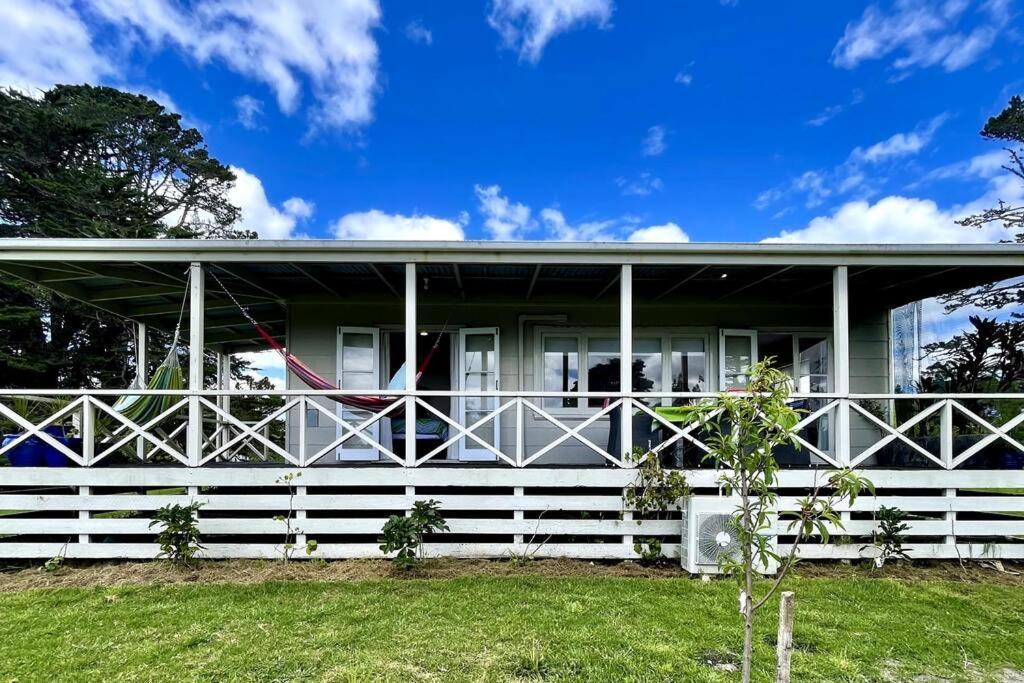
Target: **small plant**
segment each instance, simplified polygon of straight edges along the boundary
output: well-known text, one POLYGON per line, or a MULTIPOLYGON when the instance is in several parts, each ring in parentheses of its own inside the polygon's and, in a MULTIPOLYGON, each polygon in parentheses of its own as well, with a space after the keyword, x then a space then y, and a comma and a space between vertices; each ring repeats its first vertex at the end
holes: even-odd
POLYGON ((158 557, 165 557, 174 564, 180 567, 187 567, 191 566, 197 553, 205 547, 201 544, 197 521, 197 514, 203 503, 194 502, 186 506, 178 504, 161 507, 154 514, 148 528, 163 525, 157 536, 157 541, 161 550, 158 557))
MULTIPOLYGON (((659 519, 678 504, 680 499, 690 495, 690 488, 682 472, 664 468, 657 453, 636 447, 632 451, 631 458, 636 464, 636 480, 623 490, 624 506, 634 511, 637 523, 649 518, 659 519)), ((638 538, 633 550, 638 553, 643 563, 655 563, 663 559, 661 541, 653 538, 638 538)))
MULTIPOLYGON (((292 472, 277 479, 275 483, 286 485, 288 490, 288 507, 286 515, 275 515, 274 520, 284 523, 285 528, 284 541, 280 547, 282 558, 285 563, 289 562, 295 551, 295 536, 302 533, 301 529, 293 528, 293 520, 295 516, 294 505, 294 498, 296 494, 295 479, 301 476, 301 472, 292 472)), ((306 543, 306 554, 310 555, 309 542, 306 543)), ((313 541, 315 551, 316 542, 313 541)))
POLYGON ((895 507, 880 506, 877 512, 879 527, 873 535, 874 541, 873 547, 880 549, 880 555, 874 559, 876 567, 881 568, 888 560, 910 560, 909 553, 902 548, 905 540, 904 532, 909 530, 910 526, 906 522, 908 515, 905 511, 895 507))
POLYGON ((395 559, 396 565, 403 569, 410 569, 422 557, 423 535, 450 530, 445 519, 439 512, 440 504, 437 500, 415 501, 411 513, 407 516, 391 515, 382 528, 382 543, 379 548, 385 553, 397 552, 395 559))
POLYGON ((656 564, 664 559, 662 543, 659 539, 653 538, 642 538, 634 542, 633 548, 636 553, 641 556, 641 564, 656 564))
POLYGON ((64 543, 57 555, 45 561, 43 565, 44 571, 48 573, 54 573, 58 571, 63 567, 66 557, 66 552, 70 539, 64 543))
POLYGON ((310 556, 316 552, 318 548, 318 541, 314 539, 310 539, 306 541, 305 548, 306 555, 310 556))
POLYGON ((518 552, 512 548, 505 552, 513 566, 522 566, 530 562, 535 559, 536 553, 551 539, 551 534, 538 542, 539 529, 545 513, 550 509, 548 507, 537 516, 537 523, 533 533, 518 552))

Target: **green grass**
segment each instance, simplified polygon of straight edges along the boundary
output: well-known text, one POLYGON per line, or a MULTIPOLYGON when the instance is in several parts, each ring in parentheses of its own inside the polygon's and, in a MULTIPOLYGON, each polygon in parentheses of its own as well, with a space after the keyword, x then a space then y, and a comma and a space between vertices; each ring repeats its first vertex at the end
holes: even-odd
MULTIPOLYGON (((222 681, 227 680, 551 680, 718 681, 739 679, 705 664, 705 659, 739 651, 740 635, 734 584, 726 581, 703 582, 681 578, 476 577, 445 579, 382 579, 327 583, 307 581, 243 584, 188 584, 107 588, 52 588, 0 593, 0 680, 37 681, 86 680, 222 681)), ((848 577, 793 579, 788 586, 797 592, 795 675, 797 681, 847 681, 908 680, 921 673, 961 680, 996 680, 1002 668, 1024 669, 1024 587, 941 581, 912 582, 848 577)), ((763 614, 758 636, 756 680, 772 680, 775 610, 763 614)))

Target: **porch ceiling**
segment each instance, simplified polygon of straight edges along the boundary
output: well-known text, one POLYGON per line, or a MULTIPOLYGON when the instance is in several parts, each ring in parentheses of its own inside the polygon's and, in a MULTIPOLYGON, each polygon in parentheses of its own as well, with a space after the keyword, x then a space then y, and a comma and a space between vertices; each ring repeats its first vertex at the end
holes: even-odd
MULTIPOLYGON (((577 299, 582 302, 615 302, 618 292, 619 261, 632 262, 636 306, 748 301, 830 306, 832 266, 859 254, 873 256, 865 263, 849 263, 852 306, 888 307, 988 282, 1024 276, 1024 251, 1016 245, 965 245, 837 248, 833 245, 657 245, 640 249, 633 245, 489 245, 491 255, 509 248, 508 262, 462 260, 484 248, 471 242, 449 260, 457 245, 439 245, 413 244, 406 247, 406 260, 417 261, 423 301, 479 303, 483 299, 509 302, 577 299), (686 261, 704 253, 704 261, 670 264, 651 262, 662 251, 686 261), (522 260, 535 252, 535 262, 522 260)), ((153 329, 172 330, 185 295, 185 273, 188 261, 199 260, 277 337, 283 340, 288 300, 396 300, 403 296, 404 259, 352 261, 352 249, 384 254, 386 244, 323 243, 320 259, 309 258, 308 243, 296 246, 273 243, 235 243, 224 253, 224 243, 190 243, 191 253, 169 254, 183 243, 125 242, 126 249, 98 250, 97 241, 74 241, 81 250, 70 249, 62 259, 31 240, 0 240, 0 274, 52 290, 125 318, 147 322, 153 329), (142 247, 167 254, 167 261, 152 260, 142 247), (133 249, 140 250, 138 261, 124 258, 133 249)), ((206 343, 244 349, 260 346, 253 330, 213 279, 207 278, 206 343)))

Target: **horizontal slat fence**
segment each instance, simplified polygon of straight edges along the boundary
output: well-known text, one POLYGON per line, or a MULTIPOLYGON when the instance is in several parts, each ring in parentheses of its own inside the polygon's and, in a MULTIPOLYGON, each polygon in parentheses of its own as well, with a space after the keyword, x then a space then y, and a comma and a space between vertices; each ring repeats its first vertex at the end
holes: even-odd
MULTIPOLYGON (((0 558, 48 558, 63 552, 70 558, 153 558, 158 552, 148 521, 154 510, 167 504, 201 501, 200 523, 208 558, 281 556, 286 525, 273 517, 294 512, 292 526, 300 540, 317 539, 316 558, 380 557, 378 534, 388 515, 406 512, 415 500, 437 499, 452 531, 427 541, 427 554, 463 557, 496 557, 528 553, 538 557, 634 559, 633 541, 648 536, 662 539, 667 556, 678 556, 681 527, 677 511, 665 519, 632 520, 620 494, 637 473, 617 468, 518 468, 450 466, 411 468, 378 466, 305 469, 293 482, 293 496, 281 479, 295 468, 240 465, 198 468, 157 467, 91 468, 4 468, 0 490, 0 558)), ((811 542, 803 547, 802 556, 821 559, 871 557, 871 550, 863 550, 876 526, 873 512, 880 506, 898 507, 911 515, 906 547, 913 558, 1024 558, 1024 497, 1006 491, 1024 488, 1024 472, 987 470, 864 470, 878 490, 842 512, 849 519, 828 545, 811 542)), ((803 491, 828 474, 826 470, 784 470, 779 483, 781 511, 794 509, 803 491)), ((716 472, 697 469, 686 474, 699 495, 716 495, 716 472)), ((781 519, 777 531, 785 538, 788 523, 781 519)), ((301 542, 293 557, 306 558, 301 542)))

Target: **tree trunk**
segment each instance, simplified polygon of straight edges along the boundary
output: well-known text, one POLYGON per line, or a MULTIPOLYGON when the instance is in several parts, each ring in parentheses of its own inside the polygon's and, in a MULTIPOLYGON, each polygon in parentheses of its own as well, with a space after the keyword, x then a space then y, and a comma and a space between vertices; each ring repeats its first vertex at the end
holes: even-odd
POLYGON ((790 683, 791 675, 791 658, 793 646, 794 596, 793 591, 783 591, 780 600, 779 625, 777 641, 777 668, 776 683, 790 683))
POLYGON ((753 609, 753 602, 751 594, 748 592, 745 597, 744 604, 744 637, 742 667, 742 683, 750 683, 751 679, 754 616, 753 609))

